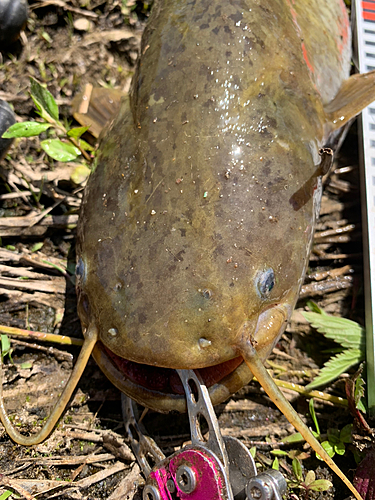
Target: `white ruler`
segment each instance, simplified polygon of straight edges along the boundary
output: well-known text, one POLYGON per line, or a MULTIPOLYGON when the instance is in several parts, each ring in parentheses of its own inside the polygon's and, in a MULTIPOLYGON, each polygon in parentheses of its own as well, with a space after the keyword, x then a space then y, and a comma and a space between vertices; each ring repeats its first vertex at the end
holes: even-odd
MULTIPOLYGON (((362 220, 363 240, 365 295, 366 327, 367 392, 367 397, 370 415, 375 416, 375 342, 374 338, 375 330, 375 207, 375 101, 364 110, 359 118, 360 145, 359 145, 362 169, 361 175, 362 220)), ((352 7, 353 15, 355 8, 357 45, 359 70, 362 73, 375 70, 375 0, 362 1, 356 0, 352 7)))

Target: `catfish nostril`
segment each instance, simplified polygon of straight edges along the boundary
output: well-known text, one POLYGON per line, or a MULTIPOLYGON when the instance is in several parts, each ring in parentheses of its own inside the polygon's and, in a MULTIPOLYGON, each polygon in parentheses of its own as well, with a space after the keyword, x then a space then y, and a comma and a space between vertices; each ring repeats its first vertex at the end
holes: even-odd
POLYGON ((211 290, 207 289, 204 289, 202 292, 203 297, 207 299, 210 299, 212 296, 213 295, 211 290))

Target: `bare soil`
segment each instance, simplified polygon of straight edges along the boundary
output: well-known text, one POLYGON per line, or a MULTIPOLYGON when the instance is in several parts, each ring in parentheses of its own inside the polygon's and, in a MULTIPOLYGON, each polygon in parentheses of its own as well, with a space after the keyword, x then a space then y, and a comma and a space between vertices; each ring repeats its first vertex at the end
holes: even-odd
MULTIPOLYGON (((77 315, 73 282, 75 230, 83 187, 72 182, 71 175, 77 164, 52 162, 40 148, 39 139, 23 139, 16 142, 0 166, 0 325, 82 338, 77 315), (51 217, 46 224, 44 214, 47 209, 51 217), (30 217, 39 217, 37 222, 30 226, 30 217)), ((88 83, 127 91, 134 68, 142 30, 148 13, 147 6, 119 0, 47 0, 30 3, 30 18, 25 32, 15 44, 0 55, 0 97, 13 105, 19 121, 36 118, 33 104, 28 94, 30 75, 46 84, 58 102, 63 120, 72 121, 70 101, 88 83)), ((141 498, 143 480, 130 451, 126 449, 119 394, 91 360, 61 421, 49 439, 37 446, 25 447, 14 444, 0 427, 0 492, 13 491, 26 498, 117 499, 141 498)), ((350 318, 363 324, 363 292, 360 200, 356 125, 349 133, 325 187, 321 215, 305 284, 290 326, 270 358, 273 376, 305 386, 330 355, 327 350, 334 347, 308 325, 300 313, 311 298, 329 313, 350 318)), ((343 500, 348 495, 341 483, 306 445, 280 445, 282 438, 293 433, 292 427, 269 400, 257 383, 253 382, 216 410, 223 434, 237 437, 249 447, 256 447, 256 460, 259 470, 270 467, 274 459, 271 450, 278 449, 288 450, 290 457, 279 457, 280 469, 288 479, 293 479, 291 455, 299 455, 306 470, 316 470, 317 477, 331 479, 335 487, 328 492, 318 493, 295 489, 288 490, 288 499, 311 498, 343 500)), ((26 432, 32 432, 48 415, 70 373, 79 349, 42 343, 35 340, 21 341, 12 337, 12 364, 7 358, 4 368, 4 393, 7 409, 14 423, 26 432)), ((354 441, 336 461, 350 479, 361 451, 366 449, 369 439, 357 425, 347 409, 316 399, 315 407, 322 433, 355 422, 354 441)), ((189 440, 189 430, 186 417, 160 415, 149 412, 145 418, 146 427, 167 455, 189 440)), ((292 391, 284 391, 309 426, 308 400, 292 391)), ((351 374, 345 374, 323 391, 345 398, 345 380, 351 374)))

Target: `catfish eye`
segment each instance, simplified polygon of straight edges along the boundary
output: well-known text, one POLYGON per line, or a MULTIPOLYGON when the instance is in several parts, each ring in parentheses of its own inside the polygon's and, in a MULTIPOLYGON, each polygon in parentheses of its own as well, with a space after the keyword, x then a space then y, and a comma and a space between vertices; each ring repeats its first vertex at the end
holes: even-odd
POLYGON ((275 277, 273 269, 270 268, 266 270, 259 273, 256 279, 256 283, 257 287, 259 293, 262 298, 268 298, 275 284, 275 277))

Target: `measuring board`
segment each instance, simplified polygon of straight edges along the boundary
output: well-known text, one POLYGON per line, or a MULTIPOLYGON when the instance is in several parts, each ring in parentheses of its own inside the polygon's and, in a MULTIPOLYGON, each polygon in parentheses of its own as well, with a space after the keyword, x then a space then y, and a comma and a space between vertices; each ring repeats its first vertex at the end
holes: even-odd
MULTIPOLYGON (((359 118, 359 133, 360 143, 359 148, 361 159, 361 181, 362 217, 364 268, 365 302, 366 326, 366 350, 367 372, 367 398, 370 416, 375 416, 375 338, 375 250, 375 101, 364 110, 359 118)), ((355 15, 356 28, 354 36, 356 36, 359 71, 362 73, 375 70, 375 0, 365 1, 355 0, 355 7, 352 3, 352 15, 355 15)))

